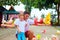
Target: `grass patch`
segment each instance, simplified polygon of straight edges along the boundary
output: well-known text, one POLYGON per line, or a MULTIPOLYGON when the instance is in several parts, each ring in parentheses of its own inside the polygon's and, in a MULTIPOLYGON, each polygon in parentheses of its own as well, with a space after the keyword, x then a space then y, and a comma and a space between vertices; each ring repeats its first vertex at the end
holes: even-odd
POLYGON ((59 30, 60 30, 60 27, 59 26, 55 26, 56 29, 59 30))

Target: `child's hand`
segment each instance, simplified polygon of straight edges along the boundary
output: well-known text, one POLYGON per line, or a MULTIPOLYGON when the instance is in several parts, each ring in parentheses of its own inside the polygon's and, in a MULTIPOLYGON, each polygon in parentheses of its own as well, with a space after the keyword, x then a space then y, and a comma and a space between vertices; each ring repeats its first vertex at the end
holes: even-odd
POLYGON ((18 31, 19 34, 21 32, 19 28, 17 29, 18 31))
POLYGON ((21 32, 19 26, 17 26, 18 33, 20 33, 21 32))
POLYGON ((22 31, 18 30, 18 34, 19 33, 22 31))
POLYGON ((26 24, 25 26, 26 28, 28 24, 26 24))

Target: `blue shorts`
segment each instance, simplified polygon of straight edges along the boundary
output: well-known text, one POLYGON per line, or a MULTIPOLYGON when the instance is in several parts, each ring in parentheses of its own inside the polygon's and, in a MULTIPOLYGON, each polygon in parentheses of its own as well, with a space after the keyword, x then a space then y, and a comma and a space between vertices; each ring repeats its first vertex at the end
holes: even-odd
POLYGON ((26 40, 25 35, 25 33, 24 32, 20 32, 19 34, 18 32, 17 39, 18 40, 26 40))

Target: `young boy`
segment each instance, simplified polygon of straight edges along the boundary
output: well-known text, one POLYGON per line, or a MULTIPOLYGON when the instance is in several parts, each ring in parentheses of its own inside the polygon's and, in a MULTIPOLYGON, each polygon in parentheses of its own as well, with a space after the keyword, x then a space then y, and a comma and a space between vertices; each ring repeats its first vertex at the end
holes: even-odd
POLYGON ((17 35, 18 33, 17 37, 17 40, 26 40, 25 37, 25 30, 26 22, 24 20, 24 15, 23 14, 19 14, 19 18, 15 20, 15 22, 14 23, 17 29, 17 35))
POLYGON ((25 28, 25 35, 27 39, 28 40, 33 40, 34 37, 35 39, 35 37, 34 33, 30 30, 29 31, 29 26, 33 24, 34 24, 34 20, 30 19, 29 20, 30 13, 26 11, 24 13, 24 19, 28 24, 25 28))

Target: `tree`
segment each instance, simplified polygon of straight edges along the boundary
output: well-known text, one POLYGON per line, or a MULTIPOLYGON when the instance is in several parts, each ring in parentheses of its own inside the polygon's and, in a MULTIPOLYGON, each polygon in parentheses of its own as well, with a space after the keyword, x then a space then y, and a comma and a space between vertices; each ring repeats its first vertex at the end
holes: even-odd
POLYGON ((18 5, 20 0, 0 0, 0 6, 7 5, 18 5))
POLYGON ((59 11, 60 4, 59 0, 55 0, 54 3, 56 5, 56 9, 58 14, 58 25, 60 25, 59 22, 59 14, 60 16, 59 11))
POLYGON ((32 7, 39 8, 41 10, 42 7, 43 9, 43 5, 44 5, 46 1, 44 0, 20 0, 22 3, 26 5, 25 8, 26 6, 26 11, 30 12, 32 7))
POLYGON ((41 9, 45 7, 47 9, 48 8, 52 8, 52 4, 53 4, 55 0, 20 0, 22 3, 26 5, 26 10, 29 11, 31 11, 30 7, 31 9, 31 7, 38 8, 41 10, 41 9), (27 10, 27 9, 28 9, 29 10, 27 10))
POLYGON ((31 4, 32 0, 20 0, 22 3, 26 5, 25 8, 26 11, 30 12, 31 10, 31 6, 32 8, 31 4))

